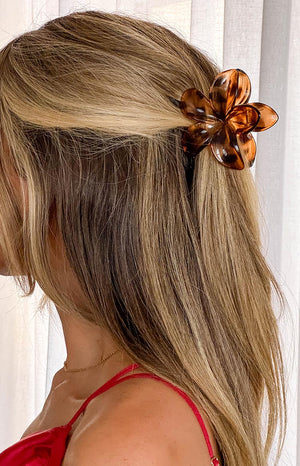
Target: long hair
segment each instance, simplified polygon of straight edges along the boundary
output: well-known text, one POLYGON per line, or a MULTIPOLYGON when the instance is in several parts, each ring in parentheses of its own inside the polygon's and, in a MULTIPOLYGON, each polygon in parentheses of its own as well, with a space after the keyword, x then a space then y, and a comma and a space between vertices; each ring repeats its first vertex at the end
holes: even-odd
POLYGON ((10 156, 1 157, 0 184, 1 233, 0 245, 14 274, 14 278, 26 296, 32 295, 37 281, 44 293, 40 309, 51 301, 65 310, 109 330, 114 340, 141 366, 180 387, 208 414, 225 465, 266 466, 278 427, 279 433, 276 463, 280 457, 286 430, 286 407, 285 378, 278 323, 272 303, 272 289, 276 292, 282 310, 286 299, 262 253, 259 225, 260 212, 257 191, 250 169, 233 170, 223 166, 214 158, 208 145, 196 159, 192 190, 188 191, 181 141, 182 128, 191 124, 167 96, 180 99, 183 90, 194 86, 207 95, 215 75, 221 71, 207 55, 170 30, 154 23, 121 14, 87 11, 73 13, 49 21, 37 30, 27 32, 11 40, 0 52, 0 120, 2 153, 5 136, 10 156), (82 307, 66 292, 52 270, 49 231, 61 233, 68 261, 88 304, 82 307), (28 188, 28 203, 20 202, 7 174, 11 166, 20 178, 26 180, 28 188), (262 410, 265 400, 267 412, 266 427, 262 421, 262 410))

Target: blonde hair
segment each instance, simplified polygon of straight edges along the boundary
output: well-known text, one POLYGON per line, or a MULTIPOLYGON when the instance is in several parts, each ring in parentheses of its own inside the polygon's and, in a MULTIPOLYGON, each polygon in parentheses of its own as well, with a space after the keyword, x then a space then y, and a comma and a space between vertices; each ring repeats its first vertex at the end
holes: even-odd
POLYGON ((0 245, 12 270, 19 272, 14 278, 26 296, 32 295, 37 281, 45 293, 40 307, 51 301, 65 310, 108 329, 115 340, 136 362, 184 390, 209 416, 225 465, 266 465, 278 425, 280 429, 276 461, 280 456, 286 430, 286 402, 284 372, 277 319, 271 304, 272 284, 283 308, 285 298, 261 251, 258 196, 250 169, 234 170, 223 167, 213 156, 208 145, 196 159, 193 190, 188 196, 181 142, 182 128, 191 124, 167 97, 180 98, 183 90, 194 86, 206 95, 215 76, 220 71, 208 56, 163 26, 121 14, 86 11, 77 12, 49 21, 39 29, 22 34, 3 48, 0 55, 0 119, 2 152, 5 136, 10 151, 9 159, 1 157, 0 188, 1 230, 0 245), (89 306, 78 306, 64 290, 51 269, 48 230, 55 221, 62 235, 67 257, 86 297, 89 306), (28 183, 28 209, 23 204, 23 212, 6 175, 9 162, 28 183), (267 437, 263 439, 262 410, 265 394, 268 398, 267 437))

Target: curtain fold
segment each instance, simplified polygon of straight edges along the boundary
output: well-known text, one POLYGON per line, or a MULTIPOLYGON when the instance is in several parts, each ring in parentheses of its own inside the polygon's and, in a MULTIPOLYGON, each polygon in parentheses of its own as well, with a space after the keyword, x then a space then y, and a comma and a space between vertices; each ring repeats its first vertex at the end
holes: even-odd
MULTIPOLYGON (((279 320, 288 380, 288 431, 280 465, 300 465, 299 426, 300 422, 299 343, 300 260, 300 150, 297 138, 300 128, 300 101, 297 88, 300 76, 300 2, 292 0, 274 2, 270 0, 215 0, 164 0, 117 0, 113 2, 106 0, 81 1, 61 0, 13 0, 2 4, 0 39, 1 47, 18 34, 39 27, 46 21, 73 11, 83 11, 92 9, 129 14, 165 25, 208 54, 221 69, 240 68, 249 75, 252 86, 249 102, 259 101, 271 106, 279 115, 278 123, 263 134, 252 132, 258 147, 256 161, 251 169, 258 189, 263 216, 261 225, 264 253, 268 262, 285 293, 292 311, 293 324, 286 318, 279 320)), ((62 366, 66 353, 60 321, 54 306, 51 315, 36 313, 37 304, 42 292, 38 287, 33 297, 21 299, 11 277, 0 277, 0 305, 1 319, 0 360, 2 371, 0 390, 0 451, 19 439, 27 427, 39 413, 49 392, 53 376, 62 366)))

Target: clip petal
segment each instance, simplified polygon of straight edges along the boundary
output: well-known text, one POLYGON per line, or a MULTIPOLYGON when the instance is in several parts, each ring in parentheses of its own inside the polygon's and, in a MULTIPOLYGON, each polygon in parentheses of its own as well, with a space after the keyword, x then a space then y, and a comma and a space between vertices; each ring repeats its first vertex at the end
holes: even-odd
POLYGON ((224 119, 229 111, 230 112, 233 106, 243 104, 248 102, 251 92, 251 84, 249 78, 245 72, 239 69, 230 69, 217 74, 209 90, 209 100, 216 113, 220 118, 224 119))
POLYGON ((217 160, 224 165, 230 168, 242 170, 244 167, 244 163, 238 143, 236 135, 227 124, 222 129, 213 139, 211 143, 211 148, 214 155, 217 160))
POLYGON ((269 106, 265 104, 259 102, 255 102, 255 103, 248 104, 254 107, 258 110, 260 114, 260 118, 257 125, 251 130, 253 131, 263 131, 270 128, 272 126, 278 121, 279 117, 275 110, 274 110, 269 106))

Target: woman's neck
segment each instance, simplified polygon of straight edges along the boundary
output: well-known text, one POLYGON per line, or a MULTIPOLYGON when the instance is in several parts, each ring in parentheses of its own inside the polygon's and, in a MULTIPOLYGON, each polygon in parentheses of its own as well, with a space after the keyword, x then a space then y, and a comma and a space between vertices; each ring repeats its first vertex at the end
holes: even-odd
MULTIPOLYGON (((67 354, 66 361, 67 369, 75 369, 86 368, 94 365, 106 358, 117 350, 119 350, 100 365, 86 370, 85 373, 90 375, 92 372, 106 374, 110 367, 114 371, 119 367, 121 368, 134 362, 120 346, 116 345, 108 330, 87 321, 85 322, 75 316, 68 315, 57 307, 57 311, 61 321, 65 342, 67 354)), ((82 378, 85 372, 65 372, 66 375, 69 374, 74 377, 77 374, 82 378)))

